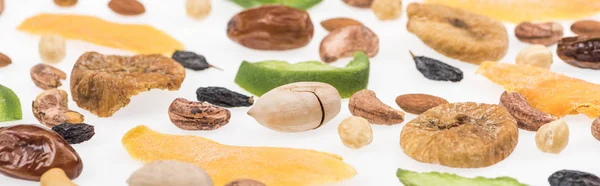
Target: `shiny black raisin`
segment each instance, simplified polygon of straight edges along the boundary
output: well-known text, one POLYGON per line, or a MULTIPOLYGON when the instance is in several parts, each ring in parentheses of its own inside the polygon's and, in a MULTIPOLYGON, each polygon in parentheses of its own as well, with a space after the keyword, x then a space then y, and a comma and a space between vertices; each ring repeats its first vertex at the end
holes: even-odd
POLYGON ((459 69, 437 60, 422 56, 414 56, 411 52, 417 68, 425 77, 432 80, 441 81, 445 81, 458 82, 463 79, 463 72, 459 69))
POLYGON ((95 133, 94 130, 94 126, 85 123, 75 124, 64 123, 53 127, 52 126, 52 130, 56 132, 62 136, 69 144, 78 144, 87 141, 93 137, 95 133))
POLYGON ((551 175, 548 179, 548 183, 549 182, 551 186, 600 186, 600 178, 592 174, 584 172, 572 170, 560 170, 551 175))
POLYGON ((249 97, 245 95, 232 91, 222 87, 199 87, 196 92, 198 101, 204 102, 208 102, 212 104, 224 107, 247 107, 253 105, 253 97, 249 97))
POLYGON ((182 51, 178 50, 173 53, 172 58, 172 59, 176 61, 186 68, 191 69, 197 71, 204 70, 211 67, 215 67, 210 64, 209 64, 204 56, 188 51, 182 51))

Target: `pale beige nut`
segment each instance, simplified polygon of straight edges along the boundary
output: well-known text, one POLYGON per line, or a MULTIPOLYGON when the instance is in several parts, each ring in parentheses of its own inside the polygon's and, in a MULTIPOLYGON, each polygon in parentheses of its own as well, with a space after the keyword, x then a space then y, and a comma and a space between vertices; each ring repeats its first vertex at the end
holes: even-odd
POLYGON ((430 109, 440 105, 449 103, 448 101, 442 98, 436 96, 425 94, 405 94, 397 97, 395 101, 400 108, 406 112, 417 115, 421 114, 426 111, 430 109))
POLYGON ((591 20, 583 20, 575 22, 571 26, 571 31, 580 36, 600 36, 600 22, 591 20))
POLYGON ((188 16, 194 19, 202 19, 208 16, 212 9, 211 2, 210 0, 186 0, 186 12, 188 16))
POLYGON ((363 24, 358 21, 353 19, 347 18, 332 18, 323 21, 320 23, 323 28, 328 31, 331 32, 340 28, 346 27, 349 26, 358 26, 363 24))
POLYGON ((596 139, 600 141, 600 117, 596 118, 592 124, 591 131, 592 129, 592 134, 596 139))
POLYGON ((231 115, 230 111, 224 108, 213 105, 207 102, 200 102, 190 101, 183 98, 176 98, 171 104, 168 110, 168 114, 171 121, 179 128, 186 130, 214 130, 219 128, 225 125, 230 121, 231 115))
POLYGON ((543 45, 533 45, 524 49, 519 52, 516 58, 516 64, 525 64, 532 65, 543 68, 547 69, 551 69, 550 68, 553 62, 553 56, 552 52, 543 45))
POLYGON ((37 96, 33 102, 32 107, 33 114, 39 122, 45 125, 50 128, 60 124, 67 123, 75 124, 84 122, 84 116, 75 111, 69 110, 68 105, 68 97, 67 93, 63 90, 55 89, 51 89, 43 92, 37 96))
POLYGON ((349 109, 353 116, 359 116, 367 119, 370 123, 375 124, 391 125, 403 123, 404 119, 404 112, 395 109, 381 102, 376 96, 375 92, 366 89, 357 92, 350 98, 349 109))
POLYGON ((378 19, 383 20, 394 20, 399 18, 402 14, 402 0, 374 0, 371 6, 371 8, 374 13, 378 19))
POLYGON ((12 62, 12 60, 6 55, 2 53, 0 53, 0 67, 4 67, 10 65, 12 62))
POLYGON ((127 180, 127 184, 130 186, 212 186, 214 185, 213 181, 206 171, 195 165, 178 161, 170 160, 163 160, 161 161, 156 161, 146 164, 141 168, 135 171, 127 180))
POLYGON ((35 85, 40 88, 44 90, 47 90, 60 87, 62 85, 61 80, 65 80, 66 78, 66 74, 60 70, 56 68, 49 65, 43 64, 37 64, 30 69, 30 75, 35 85))
POLYGON ((333 62, 341 58, 352 57, 356 52, 361 51, 366 53, 369 57, 373 57, 377 55, 379 51, 379 39, 377 35, 368 28, 364 26, 348 26, 333 31, 328 34, 322 41, 320 45, 319 53, 322 60, 327 63, 333 62))
POLYGON ((235 180, 226 184, 225 186, 265 186, 267 185, 259 181, 251 179, 237 179, 239 180, 235 180))
POLYGON ((75 183, 71 182, 71 181, 63 170, 59 168, 52 168, 44 173, 41 177, 40 180, 40 185, 43 186, 77 186, 75 183))
POLYGON ((373 138, 373 132, 369 122, 365 119, 361 117, 352 116, 343 120, 338 126, 338 133, 344 145, 350 148, 354 149, 358 149, 368 145, 372 142, 373 138))
POLYGON ((54 0, 54 3, 59 6, 64 7, 69 7, 73 6, 77 4, 78 0, 54 0))
POLYGON ((66 42, 64 38, 60 36, 56 35, 42 35, 38 47, 40 56, 43 62, 48 63, 57 63, 63 60, 66 54, 66 42))
POLYGON ((359 8, 370 8, 373 1, 374 0, 343 0, 346 4, 359 8))
POLYGON ((145 8, 143 4, 136 0, 111 0, 108 5, 108 7, 116 13, 120 14, 121 15, 130 16, 143 14, 145 12, 145 8))
POLYGON ((558 119, 558 117, 552 115, 541 111, 536 109, 529 105, 529 104, 524 96, 517 92, 504 92, 500 98, 500 105, 506 108, 511 115, 515 118, 520 129, 531 131, 538 131, 539 128, 548 123, 554 121, 558 119))
POLYGON ((569 130, 568 126, 565 121, 561 120, 556 120, 545 125, 539 128, 539 130, 537 131, 535 139, 537 147, 543 152, 557 154, 561 152, 568 144, 569 138, 569 130))
POLYGON ((521 41, 526 43, 535 44, 539 44, 547 46, 553 45, 560 41, 563 36, 563 29, 562 25, 556 22, 535 23, 527 22, 523 22, 518 25, 515 29, 515 36, 521 41))

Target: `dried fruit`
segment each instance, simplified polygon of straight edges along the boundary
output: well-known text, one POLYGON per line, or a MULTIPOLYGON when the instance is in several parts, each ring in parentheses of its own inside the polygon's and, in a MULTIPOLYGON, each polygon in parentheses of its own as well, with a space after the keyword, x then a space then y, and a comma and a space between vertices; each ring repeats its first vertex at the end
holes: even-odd
POLYGON ((539 44, 549 46, 556 44, 563 36, 563 28, 561 24, 556 22, 535 23, 527 22, 523 22, 518 25, 515 29, 515 34, 518 39, 523 42, 533 44, 539 44))
POLYGON ((435 59, 430 58, 423 56, 416 56, 410 51, 412 57, 415 62, 416 68, 427 78, 431 80, 440 81, 445 81, 458 82, 463 79, 463 72, 459 69, 435 59))
POLYGON ((65 80, 66 78, 66 74, 59 69, 56 68, 49 65, 43 64, 37 64, 31 68, 30 73, 32 79, 35 85, 44 90, 47 90, 55 88, 62 86, 61 80, 65 80))
POLYGON ((600 47, 600 37, 594 37, 580 36, 578 37, 571 37, 563 38, 559 43, 557 49, 557 55, 564 61, 568 64, 581 68, 600 69, 600 52, 596 49, 600 47))
POLYGON ((419 115, 428 110, 437 106, 444 104, 448 104, 449 102, 442 98, 436 96, 425 94, 405 94, 397 97, 395 101, 400 108, 406 112, 412 114, 419 115))
POLYGON ((2 53, 0 53, 0 67, 4 67, 7 66, 12 63, 12 61, 9 57, 2 53))
POLYGON ((345 180, 357 175, 355 169, 351 166, 343 162, 341 157, 332 154, 315 151, 286 148, 260 147, 227 146, 199 136, 189 136, 162 134, 144 126, 139 126, 126 133, 122 139, 123 146, 133 158, 146 162, 168 159, 191 163, 203 168, 212 178, 215 185, 222 185, 242 177, 249 179, 259 180, 267 185, 303 186, 308 185, 318 185, 345 180))
POLYGON ((364 26, 348 26, 333 31, 323 39, 320 45, 319 53, 322 60, 327 63, 333 62, 340 58, 348 57, 352 57, 356 52, 362 52, 366 53, 369 57, 373 57, 378 54, 379 48, 379 39, 377 35, 368 28, 364 26))
POLYGON ((198 101, 204 102, 208 102, 212 104, 224 107, 245 107, 252 106, 254 102, 254 98, 232 91, 222 87, 201 87, 197 89, 196 93, 198 101))
POLYGON ((242 62, 236 76, 235 81, 238 85, 254 95, 260 96, 269 91, 275 88, 289 83, 310 81, 327 83, 335 87, 343 98, 347 98, 358 91, 366 88, 368 84, 370 64, 368 56, 362 52, 358 52, 354 54, 354 59, 345 68, 338 68, 322 64, 322 62, 312 61, 291 64, 284 61, 268 61, 252 63, 246 61, 242 62))
POLYGON ((169 117, 173 124, 179 128, 186 130, 214 130, 219 128, 225 125, 229 122, 231 115, 230 111, 224 108, 218 107, 206 102, 195 102, 187 100, 183 98, 176 98, 171 104, 169 108, 168 113, 169 117))
POLYGON ((182 65, 186 68, 198 71, 204 70, 211 67, 214 68, 220 69, 208 63, 206 59, 203 55, 200 55, 190 51, 184 51, 178 50, 173 53, 173 54, 171 58, 176 61, 182 65))
POLYGON ((362 24, 360 22, 350 18, 332 18, 323 21, 320 23, 323 28, 328 31, 331 32, 337 29, 350 26, 361 26, 362 24))
POLYGON ((53 0, 55 4, 61 7, 69 7, 73 6, 77 4, 78 0, 53 0))
POLYGON ((237 180, 230 182, 224 186, 266 186, 265 184, 259 181, 254 180, 250 179, 241 179, 237 180))
POLYGON ((375 92, 365 89, 355 93, 350 99, 349 105, 349 109, 353 116, 359 116, 367 119, 370 123, 375 124, 391 125, 403 123, 404 119, 404 113, 389 106, 381 102, 376 96, 375 92))
POLYGON ((583 20, 575 22, 571 26, 571 30, 576 34, 580 36, 600 36, 600 22, 591 20, 583 20))
POLYGON ((537 131, 542 126, 555 120, 560 119, 559 118, 543 112, 536 109, 530 106, 524 96, 517 92, 504 92, 500 98, 500 105, 505 107, 508 111, 516 120, 519 128, 524 130, 533 131, 537 131))
POLYGON ((139 93, 153 89, 159 89, 178 90, 180 87, 185 76, 185 69, 175 61, 167 57, 158 54, 127 56, 105 55, 95 52, 85 52, 77 61, 74 66, 71 76, 71 81, 70 85, 73 98, 78 106, 91 112, 101 117, 110 117, 121 108, 130 103, 130 97, 139 93))
POLYGON ((592 124, 592 134, 596 139, 600 141, 600 117, 596 118, 592 124))
POLYGON ((350 148, 354 149, 358 149, 368 145, 372 142, 373 138, 373 132, 369 122, 365 119, 361 117, 352 116, 343 120, 338 127, 338 133, 344 145, 350 148))
POLYGON ((553 56, 552 52, 542 45, 533 45, 524 49, 519 52, 516 58, 516 64, 527 64, 536 66, 542 68, 550 69, 551 66, 553 62, 553 56))
POLYGON ((40 181, 41 186, 78 186, 72 182, 71 181, 63 170, 59 168, 53 168, 47 171, 41 176, 40 181))
POLYGON ((371 8, 378 19, 383 20, 393 20, 399 18, 402 14, 402 0, 373 0, 373 2, 371 6, 371 8))
POLYGON ((569 130, 568 126, 565 121, 561 120, 556 120, 544 125, 540 127, 536 134, 535 140, 538 148, 543 152, 557 154, 561 152, 567 145, 569 140, 569 130))
POLYGON ((40 40, 39 45, 39 54, 42 60, 43 61, 47 63, 57 63, 63 60, 66 54, 66 44, 65 40, 61 36, 55 35, 43 35, 40 40))
POLYGON ((412 3, 408 5, 407 11, 409 18, 407 26, 408 30, 416 35, 427 45, 445 56, 474 64, 479 64, 485 60, 496 61, 502 59, 507 52, 508 46, 508 35, 506 29, 502 23, 484 16, 460 9, 445 6, 437 4, 426 4, 412 3))
POLYGON ((496 105, 468 102, 463 103, 453 103, 441 105, 425 112, 406 124, 402 130, 400 137, 400 144, 405 153, 412 158, 420 162, 438 164, 445 166, 459 168, 479 168, 493 165, 503 160, 512 153, 518 141, 518 130, 516 122, 510 114, 504 107, 496 105))
POLYGON ((518 180, 509 177, 487 178, 483 177, 469 178, 460 176, 455 174, 434 172, 423 173, 419 173, 407 170, 398 169, 396 174, 402 184, 409 186, 432 186, 455 185, 460 185, 467 186, 465 185, 476 186, 528 186, 525 184, 519 183, 518 180))
POLYGON ((213 182, 210 176, 201 168, 195 165, 183 162, 170 160, 158 160, 146 164, 141 168, 137 170, 128 178, 127 182, 129 186, 204 186, 213 186, 213 182))
POLYGON ((571 170, 561 170, 552 174, 548 179, 549 184, 552 186, 596 186, 600 185, 600 178, 595 175, 586 172, 571 170))
POLYGON ((316 129, 333 119, 340 112, 341 106, 341 98, 337 90, 329 84, 317 82, 299 82, 285 85, 275 88, 261 96, 260 100, 248 111, 248 114, 264 126, 276 131, 285 132, 301 132, 316 129))
POLYGON ((58 14, 40 14, 29 18, 22 22, 18 29, 33 34, 52 34, 59 35, 67 39, 82 40, 104 46, 127 50, 143 54, 165 54, 169 55, 175 50, 184 49, 183 44, 161 31, 149 25, 139 25, 115 23, 109 22, 93 16, 58 14))
POLYGON ((70 144, 77 144, 90 140, 95 134, 94 126, 88 124, 82 123, 71 124, 69 123, 62 123, 64 124, 57 125, 53 127, 52 126, 52 130, 56 132, 60 135, 70 144))
POLYGON ((41 176, 50 169, 55 168, 59 168, 65 171, 67 176, 71 179, 75 179, 81 174, 83 166, 82 161, 77 153, 61 136, 54 132, 34 125, 17 125, 8 127, 0 127, 0 150, 2 157, 0 160, 0 173, 13 178, 28 180, 39 181, 41 176))
POLYGON ((22 111, 21 107, 20 100, 14 92, 10 89, 2 85, 0 85, 0 122, 19 120, 22 119, 22 111))
POLYGON ((227 34, 230 39, 246 47, 261 50, 286 50, 299 48, 307 45, 313 37, 314 31, 314 27, 308 13, 304 11, 286 6, 276 5, 271 5, 267 6, 263 6, 246 10, 235 15, 229 22, 227 28, 227 34))
POLYGON ((306 10, 320 3, 321 3, 322 0, 230 0, 233 2, 245 8, 249 8, 257 6, 268 5, 274 4, 277 5, 283 5, 300 9, 306 10))
POLYGON ((212 8, 210 0, 186 0, 186 12, 189 17, 196 19, 202 19, 208 16, 208 15, 211 11, 212 8))
POLYGON ((80 123, 84 121, 84 116, 75 111, 69 110, 68 105, 68 97, 67 93, 63 90, 55 89, 51 89, 43 92, 37 96, 32 105, 32 110, 34 115, 39 122, 45 125, 50 128, 65 123, 80 123))
POLYGON ((145 12, 145 8, 143 4, 136 0, 112 0, 108 3, 108 7, 115 12, 119 14, 127 16, 143 14, 145 12))
POLYGON ((346 4, 359 8, 370 8, 372 3, 375 0, 343 0, 346 4))

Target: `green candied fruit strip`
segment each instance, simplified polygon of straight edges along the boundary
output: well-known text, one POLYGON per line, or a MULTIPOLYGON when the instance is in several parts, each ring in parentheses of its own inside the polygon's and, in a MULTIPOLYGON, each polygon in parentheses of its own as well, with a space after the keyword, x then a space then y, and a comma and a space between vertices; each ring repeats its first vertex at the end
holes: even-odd
POLYGON ((22 119, 22 111, 20 101, 19 99, 14 92, 10 89, 2 85, 0 85, 0 122, 9 121, 19 120, 22 119))
POLYGON ((232 1, 240 6, 244 7, 245 8, 249 8, 257 6, 272 4, 278 4, 296 8, 306 10, 307 10, 323 1, 321 0, 230 0, 232 1))
POLYGON ((253 63, 245 61, 241 64, 235 79, 235 81, 238 85, 254 95, 261 96, 265 93, 277 87, 291 83, 311 81, 314 82, 321 82, 329 84, 335 87, 343 98, 347 98, 352 96, 356 92, 367 88, 369 77, 369 72, 370 64, 368 56, 363 52, 356 52, 354 58, 346 67, 340 68, 330 66, 316 61, 302 62, 293 64, 283 61, 268 61, 253 63))
POLYGON ((434 172, 424 173, 419 173, 411 171, 399 169, 397 171, 397 176, 401 182, 406 186, 528 186, 525 184, 519 183, 517 180, 509 177, 487 178, 483 177, 469 178, 464 177, 454 174, 434 172))

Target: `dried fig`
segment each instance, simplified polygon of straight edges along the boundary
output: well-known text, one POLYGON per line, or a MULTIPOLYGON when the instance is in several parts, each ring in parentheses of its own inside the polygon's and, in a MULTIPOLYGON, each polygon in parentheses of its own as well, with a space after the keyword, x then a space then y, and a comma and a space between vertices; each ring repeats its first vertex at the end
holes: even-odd
POLYGON ((131 57, 111 55, 105 55, 95 52, 86 52, 77 60, 72 71, 70 85, 73 98, 78 106, 91 112, 101 117, 108 117, 112 115, 121 108, 129 104, 131 96, 136 95, 141 92, 156 88, 159 89, 178 90, 185 77, 185 68, 175 61, 167 57, 158 54, 146 55, 136 55, 131 57))
POLYGON ((40 64, 36 65, 30 69, 30 75, 35 85, 42 89, 46 90, 60 87, 63 84, 59 81, 67 79, 66 78, 66 74, 60 70, 56 68, 49 65, 43 64, 40 64))
POLYGON ((523 42, 533 44, 539 44, 549 46, 556 44, 563 36, 563 29, 562 25, 556 22, 536 23, 527 22, 523 22, 516 27, 514 32, 516 37, 523 42))
POLYGON ((299 48, 307 45, 313 37, 314 27, 310 18, 309 14, 305 11, 281 5, 268 5, 255 8, 248 9, 234 16, 228 23, 227 32, 228 37, 234 41, 246 47, 261 50, 286 50, 299 48))
POLYGON ((508 46, 508 36, 507 31, 502 23, 488 17, 460 9, 437 4, 426 4, 412 3, 408 5, 407 11, 409 18, 407 29, 419 37, 424 43, 438 52, 446 56, 474 64, 479 64, 485 61, 496 61, 502 59, 507 52, 508 46))
POLYGON ((548 123, 558 119, 558 117, 553 116, 536 109, 529 105, 525 97, 517 92, 513 92, 509 93, 505 91, 501 96, 500 101, 500 105, 505 107, 508 111, 516 120, 519 128, 525 130, 532 131, 536 131, 542 126, 548 123))
POLYGON ((402 123, 404 120, 404 112, 395 109, 381 102, 376 96, 375 92, 366 89, 355 93, 350 99, 349 105, 349 109, 353 116, 358 116, 363 117, 373 124, 377 124, 392 125, 402 123))
POLYGON ((516 121, 504 107, 496 105, 468 102, 464 103, 453 103, 440 105, 425 112, 406 124, 402 130, 400 137, 400 145, 406 154, 415 160, 426 163, 440 164, 444 166, 459 168, 477 168, 491 166, 503 160, 511 154, 516 146, 518 141, 518 130, 516 121))
POLYGON ((323 28, 328 31, 331 32, 337 29, 349 26, 354 26, 363 25, 360 22, 353 19, 347 18, 333 18, 322 21, 321 23, 320 23, 323 28))
POLYGON ((596 37, 582 36, 577 37, 567 37, 562 39, 558 44, 557 50, 557 54, 562 60, 571 65, 582 68, 596 69, 600 69, 600 51, 597 49, 600 48, 600 36, 596 37))
POLYGON ((67 93, 63 90, 55 89, 51 89, 45 91, 38 95, 32 105, 32 110, 34 115, 37 119, 41 123, 51 128, 57 125, 65 123, 73 123, 71 124, 82 123, 84 120, 84 116, 74 111, 68 109, 68 97, 67 93))
POLYGON ((337 59, 345 57, 352 57, 355 52, 364 52, 370 57, 377 55, 379 48, 379 39, 377 35, 365 26, 348 26, 332 31, 329 35, 324 38, 320 45, 320 55, 322 60, 327 63, 336 61, 337 59))
POLYGON ((196 102, 187 100, 183 98, 176 98, 171 104, 168 110, 168 114, 171 121, 178 127, 185 130, 214 130, 219 128, 225 125, 229 122, 231 115, 230 111, 224 108, 213 105, 207 102, 196 102))

